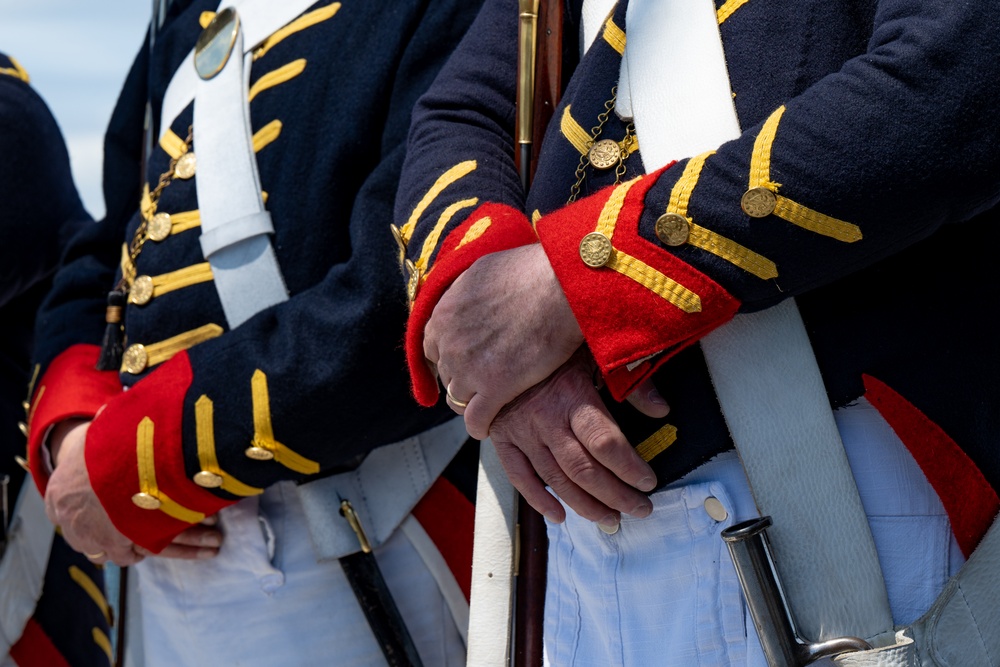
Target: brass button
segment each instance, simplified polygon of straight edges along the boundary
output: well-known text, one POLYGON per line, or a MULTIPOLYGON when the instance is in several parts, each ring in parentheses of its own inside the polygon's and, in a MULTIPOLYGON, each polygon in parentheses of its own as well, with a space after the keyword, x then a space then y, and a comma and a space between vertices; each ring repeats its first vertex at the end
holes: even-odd
POLYGON ((143 275, 136 278, 133 282, 129 290, 129 302, 136 305, 144 305, 150 301, 153 296, 154 287, 152 278, 147 275, 143 275))
POLYGON ((164 240, 170 235, 172 228, 172 223, 170 213, 162 212, 154 215, 148 224, 148 228, 147 233, 149 238, 154 241, 159 242, 164 240))
POLYGON ((666 213, 658 218, 655 224, 655 232, 659 240, 665 245, 674 247, 683 245, 687 242, 690 235, 690 222, 683 216, 676 213, 666 213))
POLYGON ((124 353, 121 367, 121 371, 132 374, 137 374, 142 372, 146 367, 148 363, 148 354, 142 344, 135 344, 127 348, 124 353))
POLYGON ((21 405, 26 413, 28 413, 29 412, 31 408, 31 404, 27 401, 23 401, 21 405))
POLYGON ((140 492, 132 496, 132 502, 139 508, 147 510, 155 510, 160 508, 162 503, 157 497, 144 492, 140 492))
POLYGON ((405 253, 406 247, 406 243, 404 239, 400 228, 394 224, 390 224, 390 229, 400 251, 405 253))
POLYGON ((606 139, 595 142, 588 151, 588 158, 590 162, 596 169, 605 170, 617 165, 621 159, 621 149, 617 142, 610 139, 606 139))
POLYGON ((582 238, 579 248, 579 255, 586 265, 595 268, 605 266, 611 258, 612 246, 610 239, 600 232, 592 232, 582 238))
POLYGON ((599 523, 597 523, 598 528, 605 534, 610 535, 615 535, 619 530, 621 525, 620 522, 611 527, 607 527, 599 523))
POLYGON ((707 513, 714 521, 719 522, 725 521, 728 517, 728 513, 722 503, 715 496, 710 496, 704 500, 704 507, 707 513))
POLYGON ((196 484, 204 488, 217 488, 222 486, 223 482, 223 478, 218 474, 208 471, 202 470, 194 475, 193 480, 196 484))
POLYGON ((407 283, 407 295, 409 303, 412 305, 416 298, 419 289, 421 277, 421 270, 411 261, 407 259, 404 264, 409 277, 407 283))
POLYGON ((218 13, 200 34, 196 42, 194 53, 194 64, 197 74, 204 80, 210 79, 219 73, 225 66, 233 49, 240 25, 239 17, 235 9, 231 7, 227 7, 218 13))
POLYGON ((192 150, 183 154, 178 160, 175 167, 175 173, 176 177, 185 180, 192 178, 195 174, 197 161, 195 153, 192 150))
POLYGON ((267 449, 255 445, 245 449, 245 455, 249 458, 259 461, 268 461, 274 459, 274 453, 267 449))
POLYGON ((745 192, 741 199, 741 207, 746 214, 755 218, 762 218, 772 214, 776 206, 776 197, 775 193, 768 189, 763 187, 754 187, 745 192))
POLYGON ((18 423, 18 427, 21 433, 26 437, 27 437, 29 432, 28 425, 24 422, 19 421, 18 423))
POLYGON ((26 459, 20 456, 15 456, 14 458, 16 463, 24 470, 29 473, 31 472, 29 463, 26 459))

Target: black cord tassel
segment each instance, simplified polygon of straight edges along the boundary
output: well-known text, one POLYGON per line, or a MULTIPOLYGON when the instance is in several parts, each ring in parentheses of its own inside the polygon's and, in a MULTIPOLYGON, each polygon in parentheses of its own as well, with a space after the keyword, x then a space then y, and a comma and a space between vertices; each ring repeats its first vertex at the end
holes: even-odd
POLYGON ((121 365, 124 347, 124 335, 123 318, 126 296, 123 291, 116 289, 108 293, 106 315, 106 326, 99 359, 96 366, 97 370, 119 370, 121 365))

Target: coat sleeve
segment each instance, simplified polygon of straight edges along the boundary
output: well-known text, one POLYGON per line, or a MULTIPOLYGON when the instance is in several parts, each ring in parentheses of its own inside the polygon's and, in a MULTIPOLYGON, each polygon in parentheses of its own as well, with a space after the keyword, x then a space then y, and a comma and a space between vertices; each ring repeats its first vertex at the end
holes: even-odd
MULTIPOLYGON (((980 19, 989 9, 985 2, 944 3, 915 0, 882 0, 876 4, 873 30, 866 49, 777 106, 761 120, 745 126, 741 136, 703 155, 690 157, 664 169, 594 194, 541 218, 535 228, 613 395, 619 400, 669 358, 739 312, 762 309, 850 274, 931 235, 942 224, 962 222, 993 207, 1000 198, 1000 129, 991 116, 1000 95, 999 79, 982 64, 1000 56, 1000 38, 980 19), (582 261, 581 242, 595 232, 611 241, 606 260, 594 267, 582 261), (684 239, 660 240, 656 222, 667 213, 682 224, 684 239)), ((754 4, 748 3, 727 21, 753 20, 754 4)), ((927 280, 948 280, 946 269, 928 267, 927 280)), ((741 76, 740 63, 728 62, 732 76, 741 76)), ((449 246, 451 236, 441 244, 441 255, 449 246)))
MULTIPOLYGON (((394 78, 363 84, 387 88, 381 105, 365 109, 365 117, 376 119, 381 132, 372 139, 365 156, 376 155, 370 167, 354 169, 347 209, 332 211, 328 205, 319 220, 300 219, 309 206, 280 208, 276 201, 324 195, 342 196, 346 184, 319 183, 318 192, 271 191, 268 205, 277 228, 308 232, 309 223, 342 225, 349 250, 322 247, 316 251, 329 254, 327 274, 304 290, 293 287, 288 301, 262 311, 234 329, 219 327, 216 336, 172 356, 106 402, 87 433, 86 461, 93 488, 118 529, 139 544, 158 552, 185 528, 224 507, 280 481, 353 469, 372 448, 410 436, 449 417, 443 409, 418 412, 410 401, 397 344, 406 309, 387 223, 391 217, 393 197, 405 152, 405 137, 413 104, 428 85, 475 12, 468 3, 443 1, 407 3, 377 27, 406 38, 398 51, 383 44, 364 57, 392 60, 394 78), (395 17, 407 13, 413 20, 401 28, 395 17)), ((355 142, 350 119, 325 129, 332 138, 355 142)), ((331 57, 329 45, 312 38, 310 58, 331 57)), ((339 3, 319 4, 313 16, 332 16, 339 3)), ((281 141, 311 141, 287 127, 281 141)), ((328 83, 303 79, 323 92, 328 83)), ((123 229, 113 248, 120 253, 123 229)))

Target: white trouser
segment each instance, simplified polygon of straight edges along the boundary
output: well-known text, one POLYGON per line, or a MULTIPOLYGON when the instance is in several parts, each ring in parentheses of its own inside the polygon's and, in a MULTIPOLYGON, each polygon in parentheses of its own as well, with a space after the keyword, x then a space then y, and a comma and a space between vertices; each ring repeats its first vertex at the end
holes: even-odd
MULTIPOLYGON (((767 667, 753 625, 743 601, 739 583, 720 531, 731 525, 758 515, 736 452, 727 452, 700 467, 675 484, 652 495, 653 514, 644 520, 624 517, 618 534, 609 536, 567 508, 567 521, 560 525, 548 524, 549 553, 544 632, 546 664, 561 667, 601 666, 724 667, 732 665, 767 667), (726 518, 718 522, 707 513, 705 501, 715 497, 725 510, 726 518)), ((928 609, 948 579, 964 562, 942 504, 903 444, 873 407, 865 401, 834 413, 869 521, 886 581, 894 621, 898 624, 910 623, 928 609)))
MULTIPOLYGON (((317 562, 298 497, 291 483, 282 483, 268 489, 259 499, 246 499, 219 513, 225 538, 218 557, 207 561, 184 561, 150 557, 135 567, 138 577, 145 667, 206 667, 255 665, 365 667, 382 665, 386 662, 338 562, 317 562)), ((465 649, 457 627, 433 577, 403 532, 399 530, 374 553, 425 665, 458 667, 465 664, 465 649)), ((330 521, 344 520, 334 515, 330 521)))

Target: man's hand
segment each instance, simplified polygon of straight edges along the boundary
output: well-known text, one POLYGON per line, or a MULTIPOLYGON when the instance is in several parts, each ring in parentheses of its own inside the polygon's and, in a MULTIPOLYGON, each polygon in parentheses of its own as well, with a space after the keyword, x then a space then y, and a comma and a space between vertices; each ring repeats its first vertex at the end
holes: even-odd
MULTIPOLYGON (((622 513, 642 518, 652 512, 652 505, 645 493, 655 488, 656 478, 652 469, 634 450, 608 412, 593 384, 594 363, 582 349, 540 385, 532 388, 502 410, 492 424, 490 436, 511 482, 532 507, 557 524, 566 518, 562 505, 545 489, 545 485, 580 515, 610 530, 618 525, 622 513)), ((644 388, 643 406, 656 416, 665 416, 669 409, 657 393, 648 404, 651 385, 644 388)))
MULTIPOLYGON (((55 428, 50 439, 52 457, 55 468, 48 485, 45 497, 46 512, 50 520, 61 528, 63 537, 71 547, 99 563, 111 561, 123 567, 139 562, 152 553, 135 545, 115 528, 91 486, 84 458, 84 452, 90 421, 75 420, 61 424, 55 428)), ((223 537, 213 516, 202 523, 191 527, 180 534, 159 554, 164 557, 189 559, 214 557, 223 537)))
POLYGON ((135 551, 131 541, 116 530, 92 489, 84 458, 85 440, 91 421, 81 421, 58 426, 51 439, 51 449, 55 469, 50 479, 45 496, 46 513, 53 524, 61 527, 63 537, 72 548, 86 555, 95 562, 111 561, 121 566, 131 565, 142 560, 143 556, 135 551))
POLYGON ((424 354, 435 365, 440 378, 449 395, 449 403, 458 414, 464 414, 467 429, 474 438, 483 439, 489 434, 490 425, 503 406, 547 377, 566 362, 583 341, 582 334, 541 246, 536 244, 492 254, 481 258, 459 277, 439 301, 425 329, 424 354))

